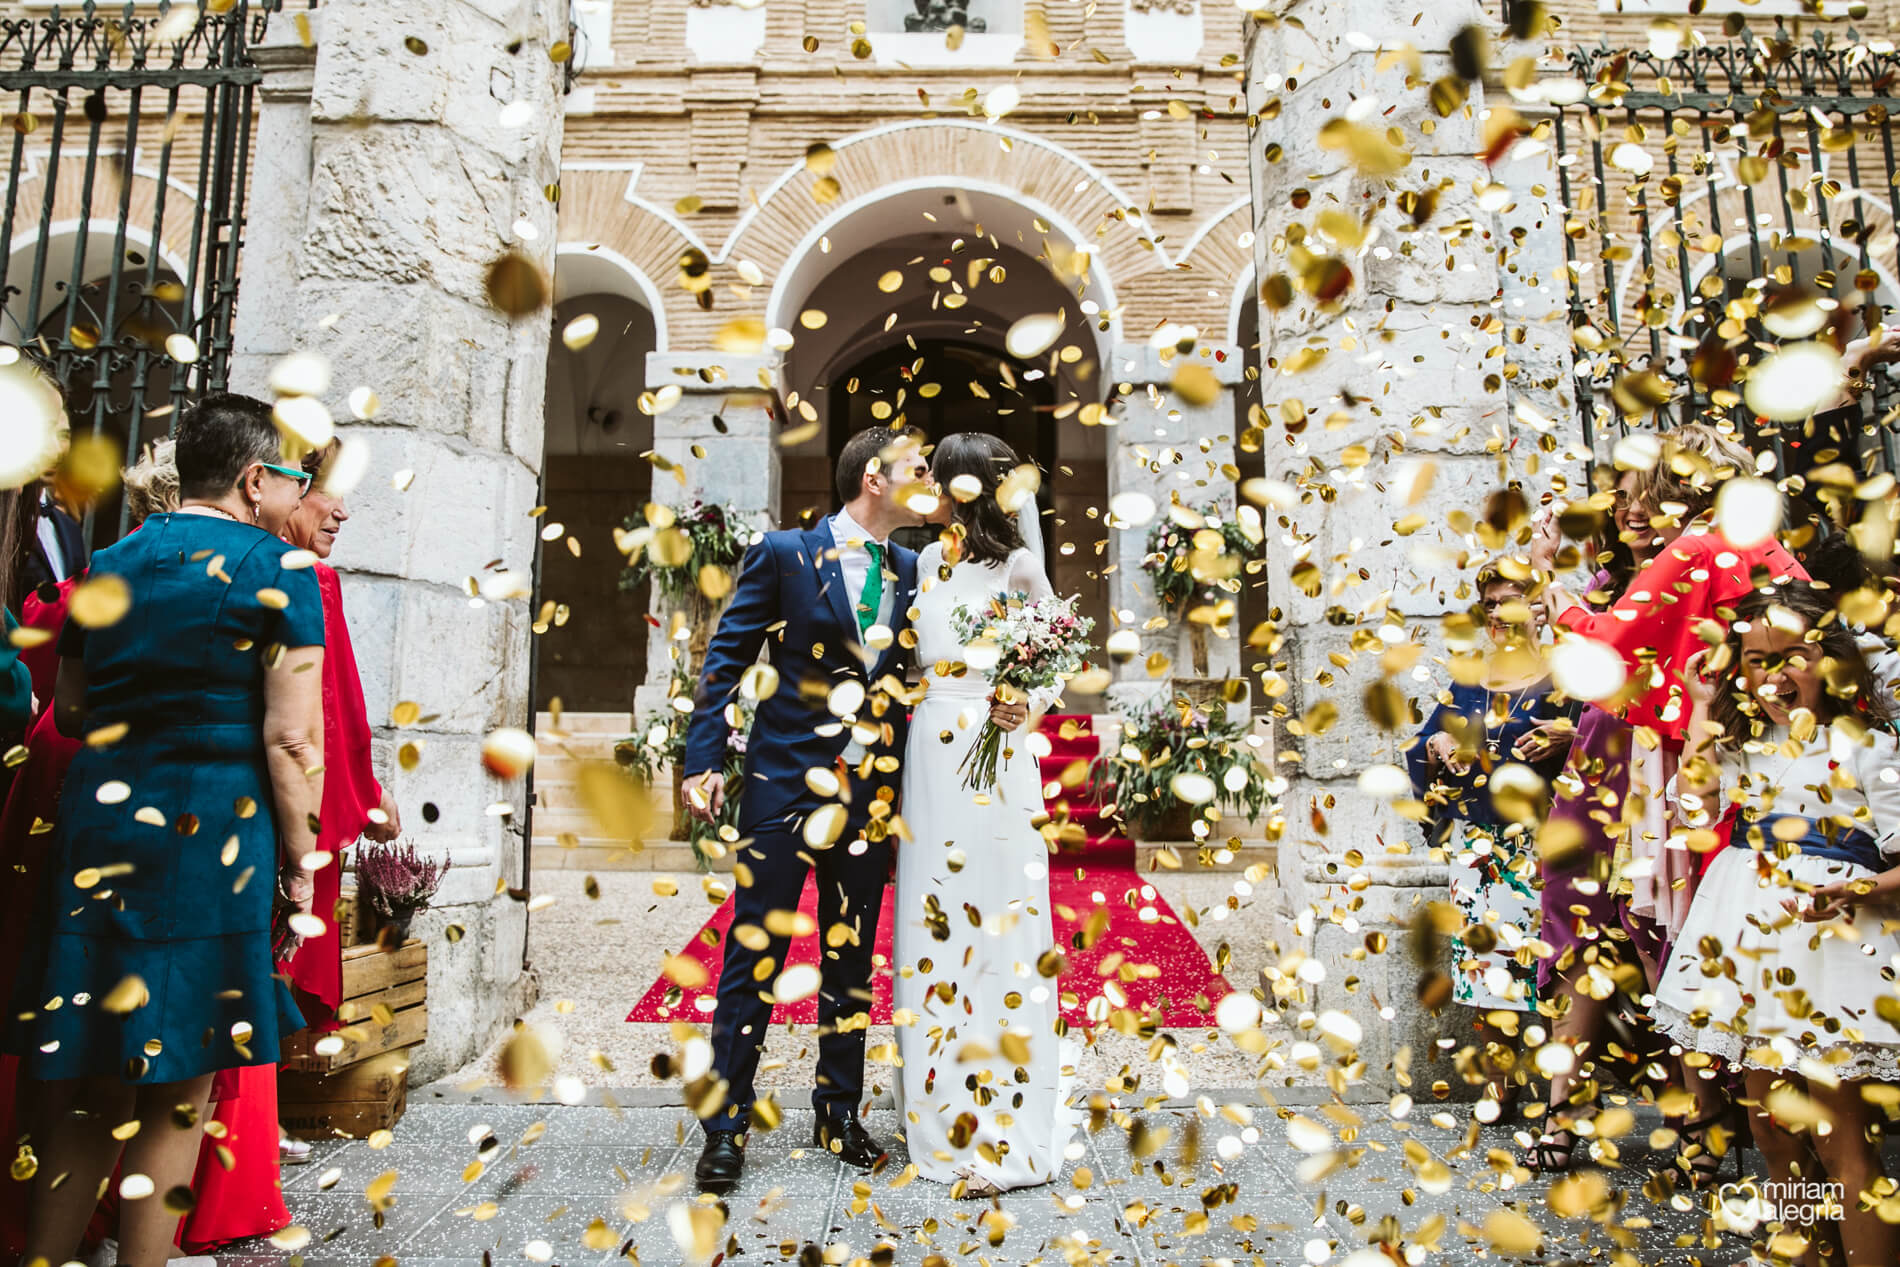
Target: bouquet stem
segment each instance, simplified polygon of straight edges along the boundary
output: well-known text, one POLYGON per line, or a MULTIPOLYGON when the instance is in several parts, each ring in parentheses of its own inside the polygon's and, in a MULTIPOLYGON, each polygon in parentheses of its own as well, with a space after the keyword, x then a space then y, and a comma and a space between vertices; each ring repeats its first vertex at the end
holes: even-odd
POLYGON ((1005 732, 992 722, 986 720, 976 739, 957 770, 966 775, 964 785, 966 789, 989 791, 996 785, 996 774, 1005 732))

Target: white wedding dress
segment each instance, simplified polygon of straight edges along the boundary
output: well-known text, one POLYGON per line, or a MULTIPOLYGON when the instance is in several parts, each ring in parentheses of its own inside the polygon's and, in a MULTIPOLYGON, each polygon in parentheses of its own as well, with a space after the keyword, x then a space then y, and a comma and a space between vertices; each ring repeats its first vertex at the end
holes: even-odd
MULTIPOLYGON (((1049 895, 1049 853, 1032 820, 1043 806, 1039 768, 1025 727, 1007 737, 996 788, 986 797, 966 788, 958 768, 987 718, 990 685, 985 675, 939 676, 937 666, 964 659, 952 616, 960 603, 973 610, 998 595, 1018 590, 1038 598, 1052 593, 1040 559, 1018 549, 1003 566, 962 562, 941 579, 942 549, 934 543, 919 556, 915 630, 927 695, 913 712, 903 770, 903 815, 912 835, 898 847, 893 935, 899 1107, 910 1158, 922 1178, 945 1184, 968 1178, 974 1187, 1019 1188, 1048 1183, 1059 1171, 1080 1115, 1067 1106, 1075 1047, 1058 1036, 1058 982, 1037 967, 1054 946, 1049 895)), ((1032 706, 1046 708, 1057 692, 1039 692, 1032 706)))

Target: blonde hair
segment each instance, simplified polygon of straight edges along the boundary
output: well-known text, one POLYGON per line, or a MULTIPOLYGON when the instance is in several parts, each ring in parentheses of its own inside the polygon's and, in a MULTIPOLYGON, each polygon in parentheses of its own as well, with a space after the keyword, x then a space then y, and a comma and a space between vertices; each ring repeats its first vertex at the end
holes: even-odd
POLYGON ((1721 484, 1730 478, 1754 474, 1754 455, 1734 434, 1704 421, 1682 425, 1663 436, 1661 455, 1651 468, 1637 471, 1631 492, 1633 504, 1653 514, 1661 513, 1664 503, 1677 503, 1687 507, 1683 520, 1692 519, 1712 507, 1721 484))
POLYGON ((130 526, 136 526, 152 515, 175 510, 180 502, 179 474, 174 459, 175 444, 170 438, 157 440, 149 446, 139 461, 122 472, 124 495, 130 526))

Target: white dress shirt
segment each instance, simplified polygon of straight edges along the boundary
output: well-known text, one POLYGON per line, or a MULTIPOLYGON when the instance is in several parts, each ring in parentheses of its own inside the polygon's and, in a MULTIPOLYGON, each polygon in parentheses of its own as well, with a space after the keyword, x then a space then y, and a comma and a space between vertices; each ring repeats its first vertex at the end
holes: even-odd
POLYGON ((37 537, 42 546, 49 570, 55 583, 66 580, 69 574, 68 563, 56 524, 46 512, 51 502, 43 494, 41 504, 42 513, 37 520, 37 537))
MULTIPOLYGON (((853 519, 847 511, 841 510, 828 521, 836 548, 848 606, 855 614, 869 576, 871 557, 864 543, 874 541, 883 548, 886 564, 883 588, 876 619, 872 623, 889 627, 893 610, 897 582, 894 570, 890 565, 889 538, 877 539, 853 519)), ((855 638, 858 632, 855 626, 849 632, 855 638)))

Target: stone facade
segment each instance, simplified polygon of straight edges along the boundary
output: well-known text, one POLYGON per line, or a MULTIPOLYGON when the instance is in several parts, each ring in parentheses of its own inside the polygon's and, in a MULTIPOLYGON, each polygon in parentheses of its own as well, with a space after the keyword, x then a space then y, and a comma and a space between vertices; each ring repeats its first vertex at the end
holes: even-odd
POLYGON ((292 23, 275 23, 258 123, 260 166, 250 193, 257 215, 246 258, 233 371, 236 388, 264 395, 270 366, 290 351, 316 352, 333 367, 329 407, 345 419, 351 390, 370 386, 382 400, 375 418, 352 429, 372 445, 374 474, 351 497, 356 520, 337 556, 380 760, 418 845, 455 863, 417 930, 431 944, 430 1008, 439 1019, 413 1069, 421 1079, 454 1069, 480 1051, 531 1000, 533 981, 523 970, 527 915, 524 901, 504 893, 523 884, 522 782, 491 777, 479 757, 483 736, 500 726, 526 727, 530 644, 525 585, 496 584, 502 568, 528 577, 533 567, 547 341, 545 319, 509 320, 485 298, 487 266, 510 247, 551 269, 555 209, 543 190, 558 177, 562 75, 546 54, 566 34, 565 5, 443 0, 394 8, 368 0, 330 0, 314 15, 314 47, 304 48, 292 23), (395 702, 417 703, 423 720, 399 729, 388 722, 395 702), (412 769, 390 758, 407 743, 420 754, 412 769))
MULTIPOLYGON (((1154 613, 1136 565, 1141 531, 1107 532, 1102 519, 1110 495, 1124 488, 1228 502, 1241 360, 1236 315, 1251 291, 1239 24, 1188 6, 1140 11, 1188 38, 1185 62, 1158 64, 1143 57, 1123 6, 1037 5, 1060 59, 1023 39, 1022 5, 989 6, 998 12, 956 55, 944 50, 944 36, 906 33, 874 7, 814 0, 766 5, 759 46, 711 45, 695 37, 703 13, 687 0, 597 6, 566 125, 560 235, 564 261, 609 251, 626 273, 620 293, 657 300, 667 335, 650 362, 647 389, 680 384, 680 402, 654 419, 656 451, 670 459, 713 437, 714 413, 729 426, 711 462, 688 462, 688 487, 785 523, 829 510, 834 423, 824 393, 837 391, 851 363, 919 328, 912 310, 881 340, 874 336, 904 292, 887 301, 868 284, 883 267, 844 264, 887 243, 893 267, 980 228, 1030 270, 1046 239, 1092 252, 1083 289, 1098 315, 1077 327, 1087 382, 1063 380, 1056 404, 1070 406, 1050 423, 1060 501, 1056 534, 1071 551, 1056 560, 1058 586, 1083 594, 1106 632, 1113 612, 1144 626, 1154 613), (1176 366, 1156 358, 1147 337, 1167 322, 1197 327, 1201 343, 1192 354, 1218 369, 1221 397, 1184 413, 1168 398, 1176 366), (718 350, 716 340, 736 317, 789 328, 799 343, 783 356, 757 361, 718 350), (819 434, 789 447, 774 440, 797 409, 773 416, 741 399, 763 383, 787 399, 816 400, 819 434), (812 333, 795 321, 811 298, 860 275, 846 300, 825 300, 831 323, 812 333), (698 251, 710 265, 712 306, 678 283, 680 257, 698 251), (981 108, 996 87, 1020 88, 1020 105, 998 119, 981 108), (1078 405, 1119 401, 1108 429, 1084 427, 1078 405), (807 149, 825 143, 836 161, 822 172, 807 167, 807 149), (869 22, 860 52, 850 23, 869 22)), ((1120 671, 1141 689, 1147 652, 1184 656, 1173 629, 1145 633, 1144 654, 1120 671)), ((996 342, 1013 318, 1037 310, 1001 300, 982 312, 978 341, 996 342)), ((655 704, 666 680, 667 645, 655 639, 642 704, 655 704)), ((682 491, 666 476, 628 494, 677 498, 682 491)), ((1230 636, 1221 647, 1230 666, 1239 662, 1230 636)))
POLYGON ((1427 84, 1448 72, 1451 37, 1483 16, 1476 5, 1439 5, 1401 26, 1379 2, 1299 4, 1250 33, 1249 107, 1260 115, 1253 170, 1258 273, 1299 276, 1298 246, 1324 253, 1320 216, 1342 209, 1379 233, 1372 250, 1336 249, 1353 277, 1331 306, 1300 292, 1281 310, 1263 313, 1261 398, 1267 416, 1264 475, 1288 491, 1274 496, 1267 587, 1285 647, 1268 672, 1283 683, 1287 722, 1280 755, 1289 782, 1280 867, 1286 927, 1284 999, 1296 1011, 1345 1011, 1365 1027, 1359 1074, 1377 1089, 1448 1076, 1435 1041, 1455 1033, 1456 1016, 1430 1014, 1416 1003, 1420 967, 1408 951, 1409 931, 1444 894, 1444 857, 1424 850, 1418 828, 1358 786, 1361 772, 1378 763, 1401 766, 1409 727, 1383 731, 1361 705, 1368 688, 1389 681, 1412 699, 1435 690, 1443 615, 1470 607, 1469 577, 1457 565, 1472 544, 1449 526, 1453 511, 1477 514, 1489 492, 1515 480, 1534 497, 1551 473, 1532 432, 1513 417, 1513 396, 1528 397, 1566 423, 1567 341, 1511 344, 1511 325, 1542 332, 1563 309, 1562 280, 1549 271, 1562 257, 1560 216, 1532 170, 1507 177, 1522 193, 1500 217, 1478 208, 1472 192, 1490 180, 1478 139, 1485 97, 1475 85, 1467 108, 1440 119, 1427 103, 1427 84), (1412 153, 1405 170, 1378 172, 1319 142, 1320 125, 1365 100, 1364 123, 1412 153), (1443 190, 1433 223, 1416 230, 1393 195, 1426 179, 1443 190), (1419 52, 1423 68, 1408 86, 1403 69, 1381 67, 1376 43, 1402 38, 1419 52), (1502 250, 1511 227, 1527 230, 1523 250, 1502 250), (1395 527, 1409 513, 1424 523, 1408 536, 1395 527), (1463 218, 1472 228, 1461 236, 1436 231, 1463 218), (1305 978, 1293 975, 1298 958, 1310 958, 1305 978))

